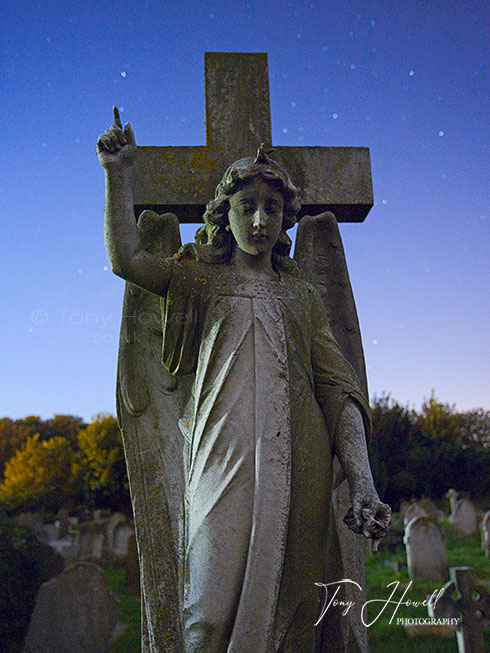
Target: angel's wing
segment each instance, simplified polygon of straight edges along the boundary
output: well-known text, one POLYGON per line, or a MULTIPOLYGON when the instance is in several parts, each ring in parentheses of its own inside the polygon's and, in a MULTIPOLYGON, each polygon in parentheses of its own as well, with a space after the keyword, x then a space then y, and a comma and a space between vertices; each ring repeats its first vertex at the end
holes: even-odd
MULTIPOLYGON (((303 277, 318 289, 326 309, 332 330, 346 357, 357 373, 363 391, 368 401, 367 379, 359 323, 340 233, 334 213, 327 212, 316 216, 305 216, 299 221, 294 257, 300 268, 303 277)), ((351 532, 342 522, 350 506, 348 483, 343 480, 333 492, 333 514, 329 533, 330 551, 327 568, 329 576, 324 582, 337 582, 344 577, 354 580, 364 589, 365 585, 364 570, 365 540, 351 532), (339 548, 341 555, 336 554, 339 548)), ((346 650, 354 652, 367 650, 366 632, 358 617, 356 611, 352 610, 336 624, 324 618, 322 622, 324 632, 319 634, 317 649, 318 653, 328 652, 329 631, 341 629, 346 650)), ((364 600, 357 588, 351 597, 352 585, 346 585, 347 600, 354 600, 359 606, 364 600)), ((340 481, 342 477, 340 466, 336 458, 334 464, 334 476, 340 481)))
POLYGON ((320 293, 328 315, 331 328, 346 357, 357 373, 364 395, 368 398, 365 364, 358 318, 342 242, 337 222, 333 213, 327 212, 316 216, 305 216, 299 221, 294 257, 300 268, 304 278, 315 286, 320 293))
MULTIPOLYGON (((117 384, 117 412, 122 433, 137 536, 142 590, 142 649, 144 653, 182 653, 181 614, 183 583, 183 517, 185 441, 177 425, 193 381, 189 377, 178 380, 166 371, 161 365, 162 335, 160 298, 137 287, 126 282, 120 338, 117 384)), ((178 219, 172 214, 158 215, 152 211, 144 211, 137 222, 143 248, 165 258, 172 256, 180 246, 178 219)))

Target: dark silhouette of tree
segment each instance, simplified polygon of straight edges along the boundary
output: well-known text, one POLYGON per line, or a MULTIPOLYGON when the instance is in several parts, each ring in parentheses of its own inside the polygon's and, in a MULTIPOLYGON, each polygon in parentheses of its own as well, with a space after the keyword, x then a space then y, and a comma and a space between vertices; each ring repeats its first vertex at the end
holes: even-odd
POLYGON ((435 500, 442 500, 450 486, 468 492, 474 497, 484 499, 490 495, 490 413, 482 409, 459 413, 453 405, 441 403, 432 392, 431 398, 425 400, 419 412, 401 406, 387 395, 375 399, 373 407, 373 438, 376 443, 380 463, 374 471, 381 497, 396 509, 403 498, 428 496, 435 500))

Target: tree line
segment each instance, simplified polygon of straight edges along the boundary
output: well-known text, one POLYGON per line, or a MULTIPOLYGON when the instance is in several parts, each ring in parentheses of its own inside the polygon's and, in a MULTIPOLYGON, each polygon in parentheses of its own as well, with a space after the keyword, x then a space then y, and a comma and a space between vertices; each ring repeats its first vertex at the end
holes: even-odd
POLYGON ((376 484, 381 497, 396 510, 403 499, 420 498, 425 496, 437 501, 443 500, 450 487, 466 493, 483 505, 487 505, 490 500, 490 411, 481 408, 469 411, 459 412, 454 405, 440 402, 433 394, 423 402, 420 410, 402 406, 388 395, 375 398, 372 406, 373 428, 373 438, 371 446, 371 456, 376 484))
MULTIPOLYGON (((0 503, 13 512, 32 510, 54 513, 62 506, 75 510, 101 508, 130 512, 130 501, 121 435, 115 417, 99 413, 88 425, 79 417, 59 414, 45 421, 35 415, 13 421, 7 417, 0 419, 0 503)), ((475 499, 485 502, 490 498, 490 411, 480 409, 459 413, 454 406, 440 402, 433 396, 423 403, 420 410, 402 406, 386 394, 372 401, 373 419, 373 437, 370 445, 373 470, 380 497, 396 510, 401 500, 426 496, 441 501, 450 487, 467 492, 475 499)))
POLYGON ((102 508, 130 512, 130 500, 121 435, 116 419, 110 414, 98 414, 88 425, 79 417, 67 415, 55 415, 52 419, 42 420, 35 415, 14 421, 6 417, 0 420, 0 502, 13 511, 39 511, 55 513, 62 507, 68 507, 72 510, 102 508))

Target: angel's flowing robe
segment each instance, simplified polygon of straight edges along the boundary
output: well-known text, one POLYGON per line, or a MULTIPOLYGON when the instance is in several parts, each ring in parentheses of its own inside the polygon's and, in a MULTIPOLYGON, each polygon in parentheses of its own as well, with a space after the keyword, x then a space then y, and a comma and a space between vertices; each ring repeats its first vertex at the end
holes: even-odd
POLYGON ((368 409, 357 378, 332 335, 321 299, 312 285, 282 272, 275 281, 239 280, 228 264, 211 264, 185 259, 170 263, 168 292, 164 301, 163 363, 175 375, 195 372, 195 386, 180 427, 188 443, 185 538, 184 601, 183 622, 186 651, 227 652, 315 651, 315 624, 322 595, 316 584, 324 579, 332 485, 332 443, 343 406, 350 396, 360 407, 367 428, 369 424, 368 409))

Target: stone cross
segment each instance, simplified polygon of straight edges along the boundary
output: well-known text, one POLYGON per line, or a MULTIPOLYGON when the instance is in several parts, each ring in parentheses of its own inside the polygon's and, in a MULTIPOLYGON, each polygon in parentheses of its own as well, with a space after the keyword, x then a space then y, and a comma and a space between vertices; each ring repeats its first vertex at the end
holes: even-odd
POLYGON ((447 492, 445 496, 449 499, 451 512, 453 511, 456 503, 459 498, 459 492, 453 488, 450 488, 447 492))
POLYGON ((459 653, 485 653, 484 636, 483 631, 490 623, 490 596, 486 589, 476 583, 472 569, 468 567, 451 567, 450 572, 451 581, 445 586, 443 595, 435 603, 428 606, 429 616, 442 619, 462 617, 457 629, 457 640, 459 653), (453 599, 451 595, 458 593, 459 598, 453 599))
MULTIPOLYGON (((139 146, 133 174, 133 192, 136 216, 144 209, 151 209, 159 213, 175 212, 182 222, 200 222, 207 202, 214 197, 215 188, 227 167, 238 158, 254 155, 261 142, 272 146, 267 53, 205 53, 206 146, 139 146)), ((295 183, 304 193, 301 215, 332 211, 340 222, 360 222, 364 220, 373 204, 373 195, 369 149, 365 147, 323 147, 311 146, 299 147, 279 146, 274 148, 273 158, 287 169, 295 183)))

